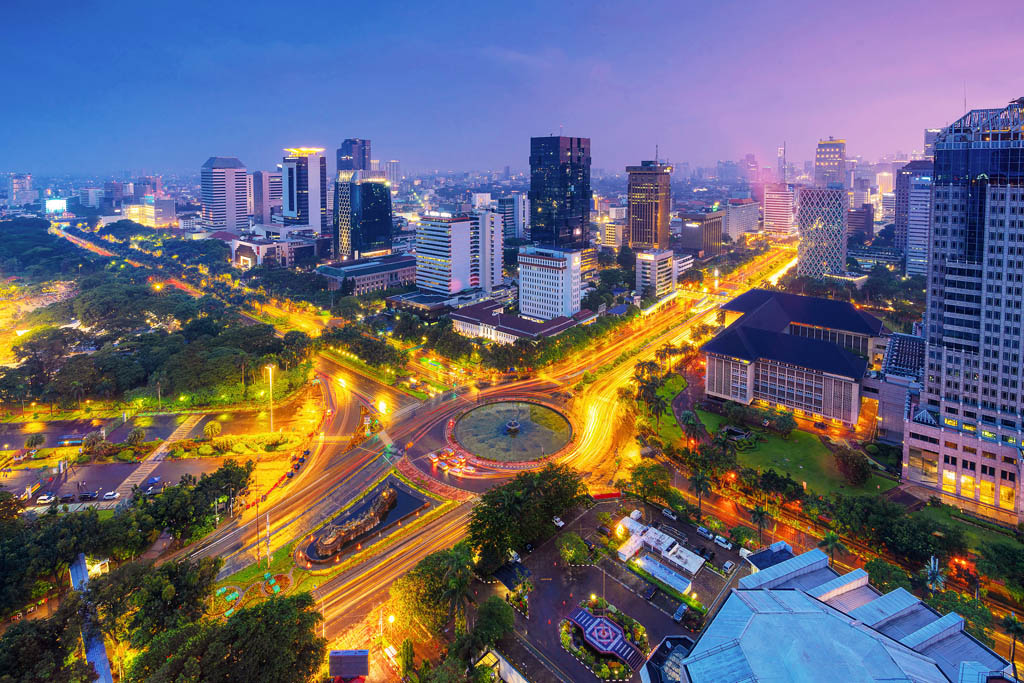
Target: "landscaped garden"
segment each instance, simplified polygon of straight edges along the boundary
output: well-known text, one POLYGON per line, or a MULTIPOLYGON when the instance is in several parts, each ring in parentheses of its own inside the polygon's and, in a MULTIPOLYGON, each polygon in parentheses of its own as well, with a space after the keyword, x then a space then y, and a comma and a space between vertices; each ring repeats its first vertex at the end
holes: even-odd
POLYGON ((207 440, 186 439, 172 444, 169 449, 169 455, 173 458, 217 457, 249 456, 264 453, 282 452, 298 448, 303 441, 300 435, 288 432, 277 432, 273 433, 215 437, 207 440))
MULTIPOLYGON (((847 484, 835 464, 832 454, 815 434, 793 429, 787 440, 774 433, 754 429, 750 431, 759 436, 756 445, 737 448, 737 459, 740 465, 761 470, 773 469, 782 475, 789 474, 796 482, 806 483, 806 488, 822 495, 837 491, 855 494, 878 494, 896 486, 897 482, 873 473, 864 486, 852 487, 847 484)), ((729 419, 724 416, 698 410, 698 417, 712 435, 729 423, 729 419)))
POLYGON ((607 619, 621 629, 621 635, 629 645, 619 648, 614 641, 621 639, 613 626, 607 626, 607 621, 587 628, 587 635, 580 626, 569 619, 560 621, 560 638, 563 648, 585 665, 599 678, 609 680, 627 680, 632 674, 632 668, 615 655, 599 651, 590 641, 597 639, 607 649, 630 651, 634 649, 641 655, 637 660, 641 665, 651 651, 645 626, 597 595, 581 601, 579 606, 587 618, 607 619))

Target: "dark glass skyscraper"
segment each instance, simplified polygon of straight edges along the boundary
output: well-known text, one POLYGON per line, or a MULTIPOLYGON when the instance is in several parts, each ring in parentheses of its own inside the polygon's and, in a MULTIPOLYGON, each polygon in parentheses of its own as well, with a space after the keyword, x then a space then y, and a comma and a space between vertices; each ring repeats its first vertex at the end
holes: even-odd
POLYGON ((371 148, 371 141, 366 139, 345 139, 337 150, 337 170, 370 170, 371 148))
POLYGON ((589 138, 550 136, 531 138, 531 151, 530 155, 531 181, 529 193, 531 239, 541 244, 562 247, 582 246, 587 243, 591 201, 590 169, 591 163, 591 146, 589 138))
POLYGON ((390 185, 382 178, 364 178, 362 172, 349 172, 343 171, 338 174, 335 190, 333 241, 335 257, 342 260, 356 259, 372 253, 387 250, 391 248, 392 210, 390 185))

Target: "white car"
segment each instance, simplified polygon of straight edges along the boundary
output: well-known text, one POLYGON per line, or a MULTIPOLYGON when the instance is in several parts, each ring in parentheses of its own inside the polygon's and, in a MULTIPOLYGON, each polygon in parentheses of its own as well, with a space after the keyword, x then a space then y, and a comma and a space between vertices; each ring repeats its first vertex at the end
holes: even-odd
POLYGON ((731 550, 733 548, 733 544, 727 539, 723 536, 717 534, 714 539, 714 543, 719 546, 727 550, 731 550))
POLYGON ((556 516, 552 518, 552 520, 556 527, 560 528, 564 526, 564 522, 560 517, 556 516))
POLYGON ((55 501, 55 495, 47 493, 39 496, 36 500, 37 505, 49 505, 55 501))
POLYGON ((736 565, 733 561, 729 560, 724 563, 722 567, 723 571, 728 575, 734 570, 736 565))
POLYGON ((118 499, 121 495, 116 491, 109 491, 103 495, 103 499, 109 501, 118 499))
POLYGON ((675 514, 673 510, 666 508, 662 508, 661 512, 663 516, 676 522, 678 519, 677 515, 675 514))

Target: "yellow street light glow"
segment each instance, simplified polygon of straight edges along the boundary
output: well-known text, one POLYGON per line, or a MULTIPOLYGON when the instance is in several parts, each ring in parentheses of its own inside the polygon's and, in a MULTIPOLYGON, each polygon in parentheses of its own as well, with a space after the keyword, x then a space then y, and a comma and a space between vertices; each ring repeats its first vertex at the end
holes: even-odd
POLYGON ((383 414, 387 414, 387 405, 385 401, 381 399, 378 403, 377 407, 379 412, 383 414))
POLYGON ((395 620, 395 616, 392 614, 388 616, 388 622, 389 624, 393 624, 395 620))
POLYGON ((595 593, 591 593, 590 598, 591 601, 595 601, 597 596, 596 595, 595 593))

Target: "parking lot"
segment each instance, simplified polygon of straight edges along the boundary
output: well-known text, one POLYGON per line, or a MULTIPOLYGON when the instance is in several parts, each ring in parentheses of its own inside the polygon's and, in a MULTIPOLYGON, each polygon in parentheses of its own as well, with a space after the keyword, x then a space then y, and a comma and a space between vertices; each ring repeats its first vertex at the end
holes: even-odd
MULTIPOLYGON (((530 570, 534 589, 529 595, 530 619, 516 614, 517 630, 529 643, 547 667, 568 680, 587 680, 590 675, 579 662, 561 648, 557 632, 558 624, 579 602, 592 594, 604 597, 618 608, 641 622, 647 630, 650 643, 654 648, 667 635, 695 635, 674 622, 671 616, 681 602, 657 589, 649 601, 644 596, 652 585, 611 554, 605 553, 606 538, 598 532, 598 513, 610 513, 617 524, 619 508, 641 510, 643 524, 658 523, 659 529, 690 550, 707 553, 713 566, 720 567, 728 560, 736 565, 727 578, 713 571, 707 563, 692 577, 679 569, 680 573, 692 581, 691 592, 713 613, 718 599, 725 595, 727 586, 749 572, 745 562, 740 562, 738 547, 728 551, 697 535, 695 527, 665 518, 658 507, 639 503, 603 502, 566 520, 566 526, 523 559, 523 564, 530 570), (564 567, 558 550, 558 538, 570 530, 595 544, 594 566, 564 567)), ((613 546, 617 547, 626 539, 614 539, 613 546)))

